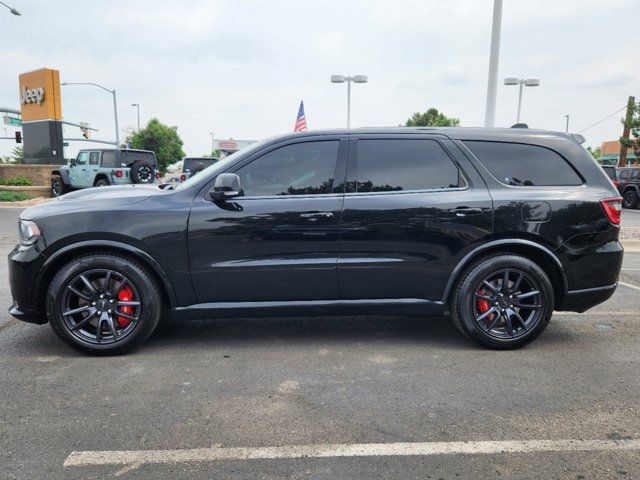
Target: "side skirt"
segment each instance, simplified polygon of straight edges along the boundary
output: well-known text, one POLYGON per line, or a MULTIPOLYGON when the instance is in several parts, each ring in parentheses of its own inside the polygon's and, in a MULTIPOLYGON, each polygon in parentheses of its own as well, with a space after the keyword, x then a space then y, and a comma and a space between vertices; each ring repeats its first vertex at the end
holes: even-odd
POLYGON ((313 316, 350 315, 404 315, 409 316, 442 315, 447 311, 447 306, 444 302, 410 298, 402 299, 378 299, 344 300, 283 301, 239 302, 221 302, 197 304, 185 307, 178 307, 171 310, 171 316, 177 319, 235 317, 313 316))

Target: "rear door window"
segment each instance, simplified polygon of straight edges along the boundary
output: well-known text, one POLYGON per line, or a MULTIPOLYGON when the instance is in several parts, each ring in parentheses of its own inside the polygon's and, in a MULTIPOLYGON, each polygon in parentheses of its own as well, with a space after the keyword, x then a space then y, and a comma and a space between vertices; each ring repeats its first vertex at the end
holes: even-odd
POLYGON ((482 141, 465 141, 464 143, 497 180, 508 185, 517 186, 573 186, 582 184, 581 178, 562 156, 550 149, 534 145, 514 143, 482 141))
POLYGON ((464 186, 458 168, 439 144, 435 140, 421 139, 377 139, 365 140, 359 139, 357 149, 357 173, 356 192, 363 192, 408 191, 454 188, 464 186))

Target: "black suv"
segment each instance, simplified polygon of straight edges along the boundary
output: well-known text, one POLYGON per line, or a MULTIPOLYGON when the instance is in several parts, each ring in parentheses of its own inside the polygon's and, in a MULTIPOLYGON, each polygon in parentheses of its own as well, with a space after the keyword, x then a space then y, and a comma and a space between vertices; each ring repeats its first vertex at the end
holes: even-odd
POLYGON ((554 310, 584 311, 610 298, 616 287, 624 250, 618 241, 621 199, 608 177, 572 135, 523 129, 390 128, 297 133, 262 141, 226 158, 182 184, 162 188, 139 185, 75 192, 23 211, 19 221, 20 242, 10 254, 10 282, 14 303, 9 312, 18 319, 42 324, 49 322, 61 339, 87 353, 123 352, 142 342, 152 333, 163 314, 180 319, 252 316, 359 314, 440 315, 449 312, 455 325, 466 335, 486 347, 509 349, 525 345, 543 332, 554 310))
POLYGON ((617 169, 618 178, 617 187, 620 193, 623 197, 623 207, 625 208, 634 209, 638 207, 640 196, 640 166, 630 168, 626 167, 617 169))

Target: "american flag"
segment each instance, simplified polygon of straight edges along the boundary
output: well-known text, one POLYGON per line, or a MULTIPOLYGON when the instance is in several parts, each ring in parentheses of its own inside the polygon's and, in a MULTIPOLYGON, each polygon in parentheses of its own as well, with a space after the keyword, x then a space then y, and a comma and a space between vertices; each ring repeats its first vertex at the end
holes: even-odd
POLYGON ((304 105, 302 100, 300 104, 295 125, 294 130, 294 132, 299 132, 306 131, 307 129, 306 116, 305 118, 304 105))

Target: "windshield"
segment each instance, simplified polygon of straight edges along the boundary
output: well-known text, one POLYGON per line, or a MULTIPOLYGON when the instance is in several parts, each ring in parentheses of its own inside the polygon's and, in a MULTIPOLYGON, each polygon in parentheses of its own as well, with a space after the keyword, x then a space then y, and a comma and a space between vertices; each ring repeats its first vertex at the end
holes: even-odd
POLYGON ((210 165, 197 175, 191 177, 173 188, 175 190, 179 190, 190 187, 196 183, 201 181, 201 179, 209 177, 209 173, 213 172, 214 170, 222 172, 239 157, 248 155, 262 147, 267 142, 272 139, 268 139, 263 141, 252 144, 210 165))

